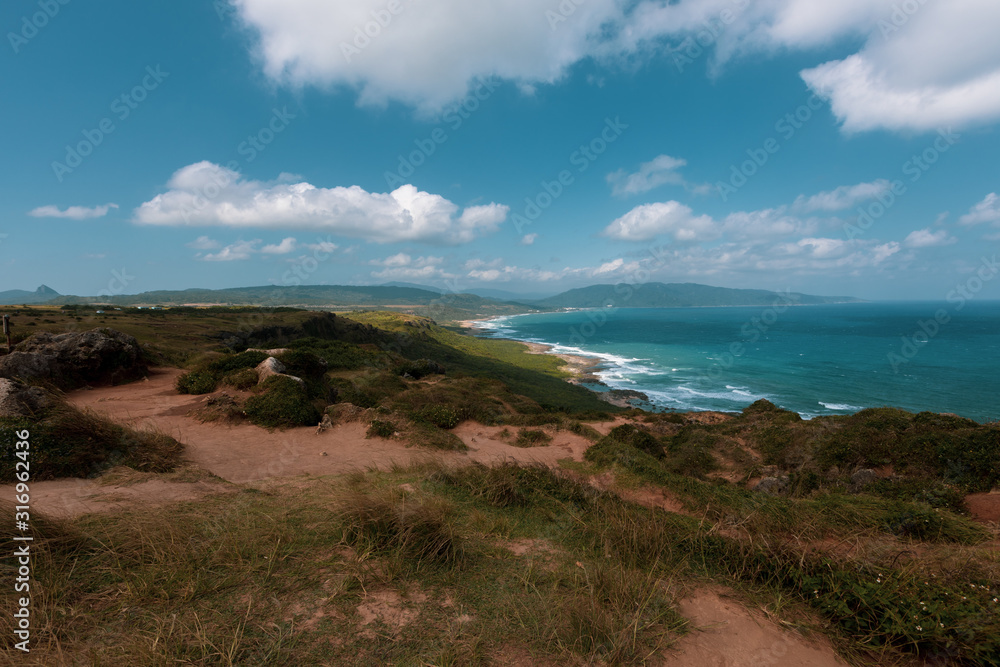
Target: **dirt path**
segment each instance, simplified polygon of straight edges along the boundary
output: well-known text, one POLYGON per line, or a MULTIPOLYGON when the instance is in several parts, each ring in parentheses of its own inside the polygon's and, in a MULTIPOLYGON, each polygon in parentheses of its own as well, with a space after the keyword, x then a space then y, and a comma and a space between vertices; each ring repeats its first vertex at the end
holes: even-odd
POLYGON ((826 637, 807 638, 791 630, 783 628, 771 621, 761 612, 752 612, 734 600, 726 597, 724 591, 701 589, 679 603, 679 612, 690 621, 692 632, 675 644, 675 651, 668 655, 665 664, 671 667, 758 667, 786 665, 807 665, 811 667, 846 667, 847 663, 839 658, 826 637))
POLYGON ((465 422, 452 431, 470 447, 467 453, 445 452, 409 447, 403 441, 364 437, 368 425, 361 423, 342 424, 319 434, 314 426, 271 431, 249 424, 230 425, 201 422, 187 415, 204 404, 206 396, 178 395, 174 388, 175 379, 182 371, 175 369, 155 369, 146 381, 120 386, 77 391, 68 395, 69 403, 81 408, 89 408, 116 420, 157 429, 185 444, 185 455, 193 463, 230 482, 243 483, 274 477, 339 474, 349 470, 370 467, 387 468, 394 463, 407 464, 431 457, 452 461, 468 460, 488 463, 505 459, 554 465, 562 457, 580 460, 590 441, 566 431, 553 432, 554 440, 547 446, 524 449, 509 445, 495 435, 503 429, 465 422))

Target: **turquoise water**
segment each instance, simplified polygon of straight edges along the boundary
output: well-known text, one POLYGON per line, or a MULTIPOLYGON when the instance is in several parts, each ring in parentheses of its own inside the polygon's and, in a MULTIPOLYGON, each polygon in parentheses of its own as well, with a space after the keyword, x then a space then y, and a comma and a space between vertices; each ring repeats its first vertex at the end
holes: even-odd
POLYGON ((1000 418, 1000 302, 973 302, 961 303, 886 302, 787 307, 779 303, 770 308, 754 307, 588 310, 506 317, 480 323, 490 331, 484 335, 551 344, 556 352, 597 356, 605 362, 599 376, 609 387, 644 391, 655 408, 738 411, 761 397, 806 416, 852 413, 863 408, 887 405, 913 411, 949 412, 982 421, 1000 418))

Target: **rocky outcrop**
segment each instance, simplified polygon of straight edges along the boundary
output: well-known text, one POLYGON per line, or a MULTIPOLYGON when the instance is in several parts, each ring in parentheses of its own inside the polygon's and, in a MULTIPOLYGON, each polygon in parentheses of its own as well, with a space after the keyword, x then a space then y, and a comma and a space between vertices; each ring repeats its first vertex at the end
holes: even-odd
POLYGON ((754 488, 755 491, 772 495, 783 495, 787 493, 790 485, 790 480, 788 476, 783 475, 775 477, 765 477, 760 480, 754 488))
POLYGON ((26 385, 18 381, 0 377, 0 418, 10 418, 35 417, 54 404, 46 391, 40 388, 26 385))
POLYGON ((286 369, 285 365, 274 357, 268 357, 255 368, 258 374, 258 382, 261 383, 270 378, 276 376, 282 376, 290 378, 301 384, 305 384, 302 379, 285 373, 286 369))
POLYGON ((87 385, 118 384, 142 378, 147 374, 148 368, 138 341, 132 336, 110 329, 95 329, 91 331, 59 334, 39 333, 20 343, 13 352, 0 358, 0 377, 42 380, 64 390, 72 389, 87 385))

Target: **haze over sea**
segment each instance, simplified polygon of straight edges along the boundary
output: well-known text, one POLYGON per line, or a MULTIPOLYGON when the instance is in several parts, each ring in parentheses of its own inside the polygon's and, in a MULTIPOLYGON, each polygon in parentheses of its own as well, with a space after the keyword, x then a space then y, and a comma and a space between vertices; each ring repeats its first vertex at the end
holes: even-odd
POLYGON ((892 302, 836 304, 769 309, 764 307, 605 309, 510 316, 480 323, 490 337, 502 337, 553 345, 552 352, 600 357, 605 363, 598 375, 611 388, 639 390, 659 409, 737 411, 762 398, 807 417, 851 413, 867 407, 891 406, 911 411, 953 413, 982 422, 1000 417, 1000 301, 962 303, 892 302))

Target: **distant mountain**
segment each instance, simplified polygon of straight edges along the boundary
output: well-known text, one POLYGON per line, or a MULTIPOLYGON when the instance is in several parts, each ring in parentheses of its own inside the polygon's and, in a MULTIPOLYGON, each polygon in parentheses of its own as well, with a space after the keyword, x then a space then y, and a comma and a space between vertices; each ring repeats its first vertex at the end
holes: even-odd
POLYGON ((394 287, 418 289, 434 292, 440 294, 444 294, 447 290, 425 285, 405 282, 394 281, 392 282, 383 283, 378 286, 383 287, 394 287))
POLYGON ((62 295, 45 285, 41 285, 33 292, 22 290, 11 290, 0 292, 0 304, 10 305, 31 304, 45 303, 62 295))
MULTIPOLYGON (((541 292, 519 293, 503 290, 484 288, 470 288, 461 292, 487 298, 502 301, 526 303, 553 296, 551 292, 541 292)), ((447 295, 451 290, 411 283, 394 281, 381 284, 380 286, 389 287, 403 287, 421 289, 447 295)))
POLYGON ((549 298, 531 302, 532 304, 549 308, 589 308, 604 307, 610 304, 620 307, 697 307, 720 306, 767 306, 784 302, 795 304, 815 304, 856 302, 863 301, 852 297, 832 297, 816 296, 797 293, 778 293, 764 290, 723 288, 690 283, 647 283, 638 285, 619 284, 615 285, 605 284, 570 290, 549 298))
POLYGON ((518 293, 503 290, 479 288, 474 288, 465 291, 468 293, 488 298, 506 301, 511 301, 523 303, 534 302, 552 296, 551 292, 540 292, 518 293))
POLYGON ((156 291, 109 297, 59 297, 58 304, 111 304, 118 306, 160 305, 165 306, 198 305, 323 308, 340 309, 401 308, 442 321, 521 313, 530 310, 528 306, 505 303, 470 294, 442 294, 435 291, 411 287, 371 286, 304 285, 300 286, 266 286, 212 290, 208 289, 191 289, 179 291, 156 291))

